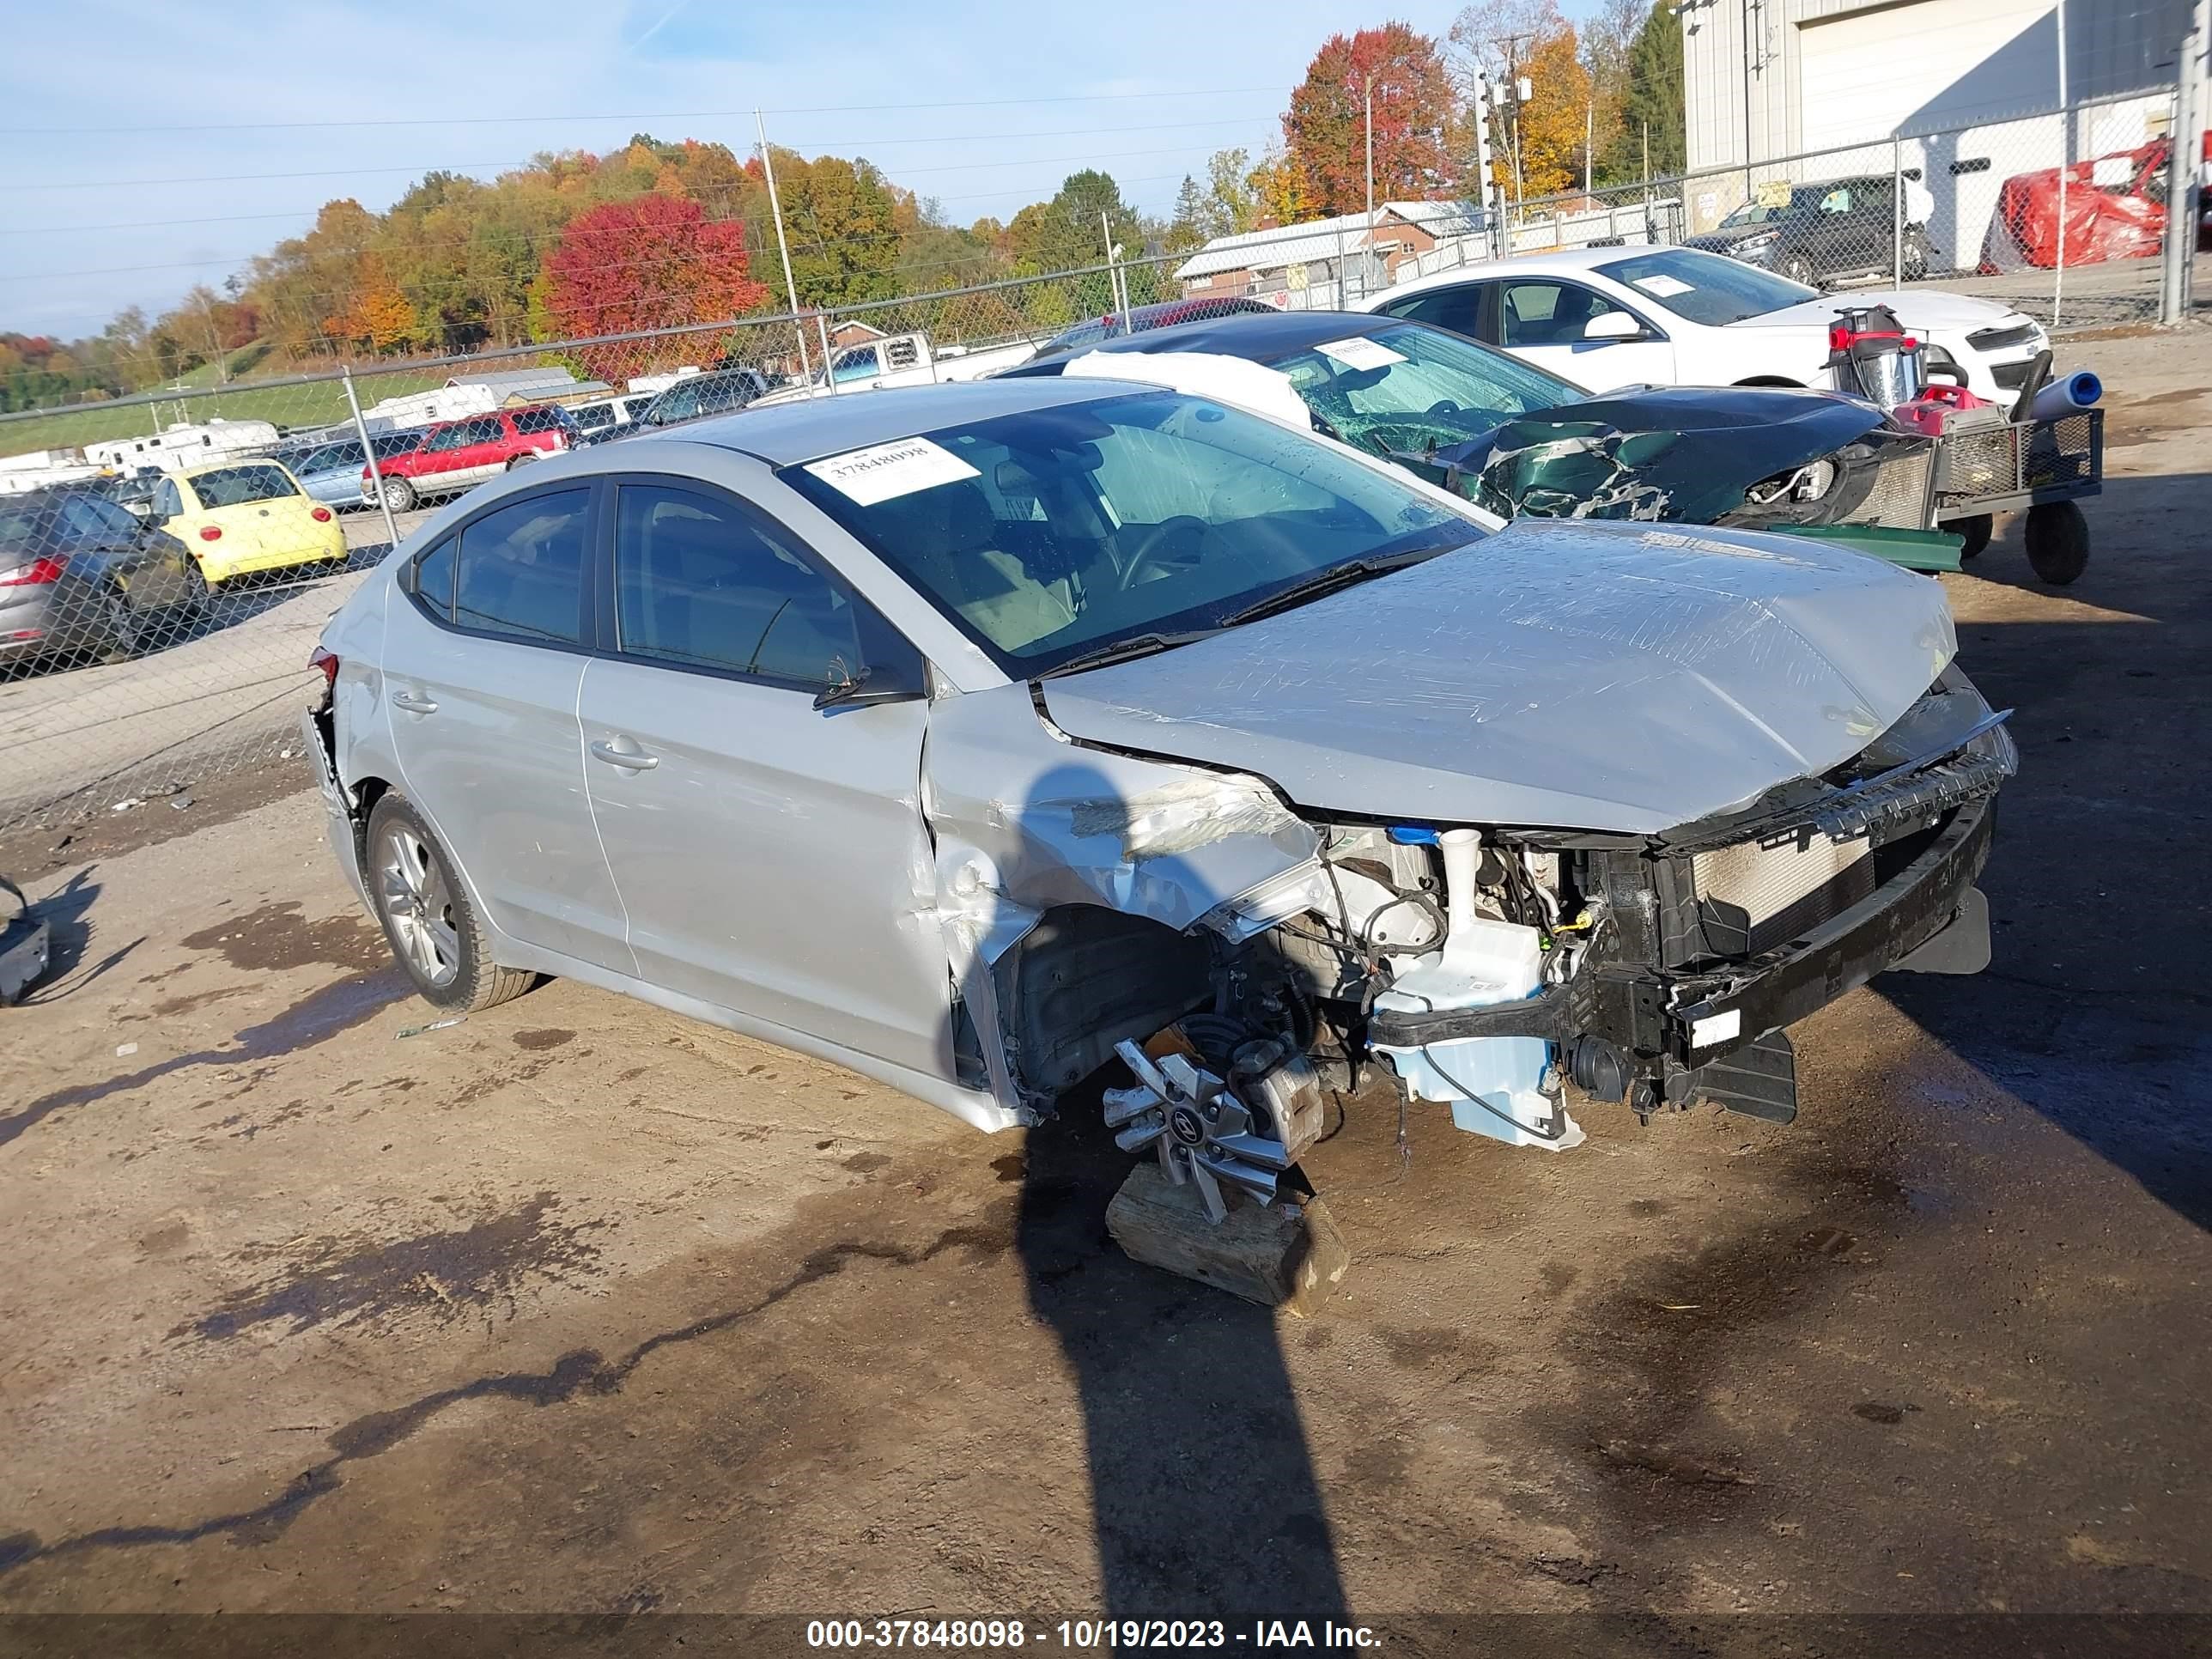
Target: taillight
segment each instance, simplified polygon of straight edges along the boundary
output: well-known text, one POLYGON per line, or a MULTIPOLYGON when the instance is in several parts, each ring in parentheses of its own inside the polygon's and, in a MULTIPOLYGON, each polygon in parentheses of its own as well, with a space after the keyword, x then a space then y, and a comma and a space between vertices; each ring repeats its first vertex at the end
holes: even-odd
POLYGON ((319 506, 311 509, 311 516, 315 521, 326 523, 331 520, 332 515, 328 508, 319 506))
POLYGON ((311 654, 310 667, 321 672, 325 679, 325 690, 320 707, 328 708, 334 696, 335 682, 340 668, 340 658, 319 646, 311 654))
POLYGON ((200 528, 198 533, 200 539, 206 542, 213 542, 220 539, 222 532, 219 526, 209 525, 200 528))
POLYGON ((64 574, 67 561, 64 556, 43 556, 27 563, 0 573, 0 586, 48 585, 58 582, 64 574))

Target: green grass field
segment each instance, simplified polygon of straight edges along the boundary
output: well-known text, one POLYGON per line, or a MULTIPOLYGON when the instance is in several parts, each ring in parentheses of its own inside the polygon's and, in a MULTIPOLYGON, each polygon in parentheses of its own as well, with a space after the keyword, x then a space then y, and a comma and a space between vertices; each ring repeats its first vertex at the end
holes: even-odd
MULTIPOLYGON (((217 388, 214 366, 205 364, 181 377, 186 391, 152 404, 135 404, 116 406, 93 404, 66 410, 0 418, 0 456, 77 446, 105 440, 143 435, 176 422, 198 423, 216 416, 231 420, 263 419, 287 428, 314 427, 344 420, 349 414, 343 382, 335 380, 303 385, 262 386, 243 380, 217 388)), ((354 382, 364 409, 381 399, 441 386, 452 370, 401 371, 386 373, 357 372, 354 382)), ((250 345, 232 356, 233 366, 260 362, 266 354, 250 345)))

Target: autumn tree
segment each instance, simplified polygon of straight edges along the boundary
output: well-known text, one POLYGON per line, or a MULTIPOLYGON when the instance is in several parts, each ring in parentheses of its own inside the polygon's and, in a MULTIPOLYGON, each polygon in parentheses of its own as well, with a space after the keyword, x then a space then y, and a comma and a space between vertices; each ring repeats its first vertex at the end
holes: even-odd
POLYGON ((1306 200, 1323 216, 1358 211, 1365 205, 1368 113, 1372 112, 1374 199, 1426 198, 1452 181, 1443 141, 1453 103, 1450 85, 1435 42, 1402 23, 1393 22, 1352 34, 1332 36, 1315 56, 1282 120, 1285 145, 1302 180, 1306 200))
POLYGON ((1295 157, 1285 149, 1271 149, 1249 172, 1247 180, 1253 203, 1254 228, 1292 225, 1317 216, 1320 209, 1310 193, 1306 179, 1295 157))
MULTIPOLYGON (((573 220, 544 264, 544 308, 555 327, 564 336, 595 336, 671 327, 738 317, 768 302, 770 291, 750 276, 742 227, 730 221, 709 221, 699 204, 688 198, 650 192, 625 202, 605 204, 573 220)), ((647 354, 639 343, 583 348, 579 355, 593 374, 612 380, 630 373, 647 354)))
POLYGON ((802 306, 831 307, 891 296, 899 251, 899 202, 877 168, 867 161, 825 155, 811 161, 780 148, 775 154, 776 181, 799 301, 802 306))

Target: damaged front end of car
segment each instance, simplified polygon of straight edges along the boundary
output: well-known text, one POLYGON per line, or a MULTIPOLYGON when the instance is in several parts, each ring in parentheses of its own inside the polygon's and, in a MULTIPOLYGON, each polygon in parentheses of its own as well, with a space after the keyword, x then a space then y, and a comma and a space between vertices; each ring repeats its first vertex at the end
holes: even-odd
POLYGON ((1930 524, 1935 451, 1930 439, 1900 429, 1872 404, 1830 393, 1769 388, 1652 388, 1602 397, 1516 419, 1470 442, 1418 454, 1393 452, 1393 458, 1500 515, 1694 523, 1765 530, 1854 526, 1919 532, 1930 524))
POLYGON ((1104 1092, 1105 1118, 1126 1151, 1152 1154, 1219 1219, 1232 1198, 1272 1202, 1322 1129, 1328 1094, 1355 1091, 1384 1064, 1408 1098, 1445 1104, 1457 1127, 1512 1145, 1564 1151, 1582 1142, 1569 1093, 1627 1104, 1641 1116, 1704 1101, 1778 1122, 1795 1117, 1795 1062, 1784 1027, 1885 969, 1974 973, 1988 960, 1987 910, 1973 884, 1989 851, 1996 792, 2016 763, 2002 720, 1954 669, 1844 765, 1775 787, 1742 808, 1653 835, 1367 819, 1299 809, 1261 779, 1082 743, 1054 725, 1040 697, 965 696, 940 706, 924 805, 937 851, 937 912, 951 960, 965 1079, 1024 1124, 1049 1117, 1060 1096, 1118 1057, 1132 1080, 1104 1092))
POLYGON ((1784 1028, 1884 970, 1974 973, 1988 960, 1987 910, 1974 884, 1990 850, 1996 793, 2017 762, 2002 722, 1960 672, 1940 592, 1826 551, 1755 537, 1530 525, 1358 592, 1144 662, 943 699, 933 708, 921 804, 936 854, 935 920, 947 944, 963 1079, 1020 1124, 1050 1116, 1060 1097, 1118 1058, 1129 1074, 1103 1099, 1119 1143, 1195 1185, 1209 1212, 1282 1194, 1323 1125, 1324 1101, 1389 1076, 1406 1101, 1443 1104, 1459 1127, 1516 1146, 1566 1150, 1583 1139, 1571 1100, 1624 1102, 1641 1116, 1704 1100, 1778 1122, 1796 1114, 1795 1060, 1784 1028), (1338 653, 1328 672, 1296 660, 1297 642, 1338 653))

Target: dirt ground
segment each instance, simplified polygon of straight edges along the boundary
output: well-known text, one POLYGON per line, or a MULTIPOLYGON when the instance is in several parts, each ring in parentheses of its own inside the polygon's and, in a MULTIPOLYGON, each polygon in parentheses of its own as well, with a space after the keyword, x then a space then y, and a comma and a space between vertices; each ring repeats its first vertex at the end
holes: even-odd
MULTIPOLYGON (((1087 1119, 995 1139, 836 1069, 569 983, 434 1031, 341 885, 313 793, 249 791, 12 848, 9 867, 63 919, 59 971, 0 1026, 10 1103, 0 1111, 0 1612, 612 1612, 1358 1619, 1406 1651, 1468 1651, 1454 1615, 1634 1614, 1643 1651, 1713 1651, 1814 1614, 1972 1615, 2212 1613, 2212 1267, 2206 885, 2197 868, 2212 793, 2212 454, 2205 334, 2097 341, 2080 352, 2115 392, 2090 571, 2064 592, 2033 584, 2013 528, 1949 588, 1968 670, 2014 720, 2023 753, 1988 876, 1997 959, 1978 980, 1885 978, 1797 1030, 1805 1109, 1790 1129, 1705 1110, 1653 1121, 1601 1107, 1577 1152, 1510 1152, 1417 1111, 1401 1164, 1394 1111, 1359 1101, 1308 1161, 1353 1251, 1351 1276, 1317 1318, 1278 1318, 1127 1261, 1103 1237, 1103 1210, 1125 1165, 1087 1119)), ((2098 1651, 2177 1651, 2194 1624, 2130 1648, 2100 1627, 2098 1651)))

